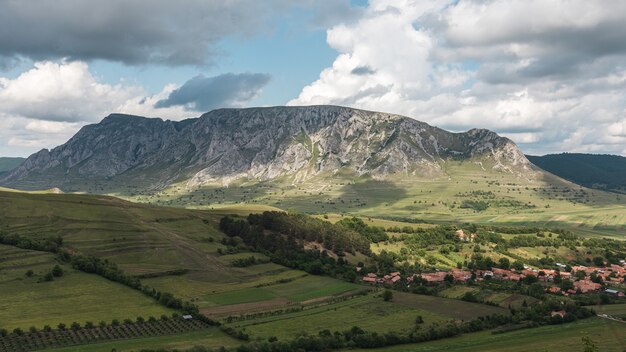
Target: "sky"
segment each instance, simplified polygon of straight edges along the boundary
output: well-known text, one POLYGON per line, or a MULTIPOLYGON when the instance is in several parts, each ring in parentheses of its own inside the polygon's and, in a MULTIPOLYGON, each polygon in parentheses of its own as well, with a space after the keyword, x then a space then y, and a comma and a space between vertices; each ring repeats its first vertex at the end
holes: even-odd
POLYGON ((526 154, 575 152, 626 154, 626 0, 549 0, 294 0, 181 0, 119 0, 97 1, 69 0, 0 0, 0 156, 26 156, 43 148, 52 148, 65 142, 83 126, 98 122, 111 113, 124 113, 175 120, 199 116, 204 112, 223 107, 332 104, 400 114, 453 131, 488 128, 514 140, 526 154))

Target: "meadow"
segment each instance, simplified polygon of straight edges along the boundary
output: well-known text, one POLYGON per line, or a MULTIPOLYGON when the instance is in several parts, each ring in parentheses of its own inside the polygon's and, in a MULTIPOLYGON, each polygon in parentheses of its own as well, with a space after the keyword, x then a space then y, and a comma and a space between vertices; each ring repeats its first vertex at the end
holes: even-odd
POLYGON ((120 284, 112 282, 98 276, 77 271, 66 265, 60 265, 64 272, 63 276, 55 278, 51 281, 43 281, 43 276, 58 264, 52 254, 27 250, 0 245, 0 324, 2 328, 21 328, 25 330, 33 326, 40 329, 47 325, 55 327, 61 322, 68 326, 74 322, 84 324, 87 320, 96 323, 103 321, 110 323, 113 319, 122 320, 130 318, 156 316, 173 313, 173 310, 164 307, 145 295, 120 284), (26 276, 31 269, 33 273, 31 277, 26 276))
POLYGON ((586 351, 582 339, 584 337, 588 337, 592 340, 598 351, 607 352, 622 352, 626 347, 626 331, 625 324, 598 318, 592 318, 563 325, 538 327, 531 330, 526 329, 498 334, 493 334, 489 331, 467 334, 457 337, 441 340, 416 344, 395 346, 378 349, 358 350, 349 350, 354 351, 425 352, 448 351, 471 352, 477 351, 494 352, 527 352, 544 351, 548 352, 567 351, 586 351))

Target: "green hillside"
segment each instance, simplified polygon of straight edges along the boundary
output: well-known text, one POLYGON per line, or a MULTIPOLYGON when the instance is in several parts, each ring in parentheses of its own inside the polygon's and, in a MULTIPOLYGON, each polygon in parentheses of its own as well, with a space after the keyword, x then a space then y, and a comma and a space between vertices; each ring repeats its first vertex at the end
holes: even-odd
POLYGON ((541 168, 558 176, 578 184, 588 187, 601 189, 623 193, 626 193, 626 157, 614 155, 582 154, 578 153, 564 153, 541 156, 526 156, 530 161, 541 168))
POLYGON ((621 235, 626 228, 626 199, 622 195, 586 188, 541 171, 530 173, 524 177, 510 173, 483 169, 483 165, 472 162, 451 161, 444 163, 446 176, 427 178, 398 174, 390 175, 384 179, 375 179, 345 172, 321 175, 305 182, 294 183, 289 178, 262 182, 238 180, 226 185, 220 183, 206 186, 189 187, 187 183, 180 183, 155 194, 141 194, 115 193, 115 195, 139 202, 161 205, 202 209, 217 209, 235 206, 256 206, 267 205, 314 214, 334 213, 353 214, 371 217, 397 217, 426 220, 436 222, 471 222, 489 224, 524 225, 573 228, 590 234, 607 235, 621 235))

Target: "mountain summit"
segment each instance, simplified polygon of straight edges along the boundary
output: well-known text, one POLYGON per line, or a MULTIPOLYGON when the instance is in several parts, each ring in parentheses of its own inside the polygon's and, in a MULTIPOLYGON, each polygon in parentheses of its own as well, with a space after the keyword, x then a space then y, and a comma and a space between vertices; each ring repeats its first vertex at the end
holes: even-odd
POLYGON ((462 133, 452 133, 410 118, 392 114, 334 106, 308 106, 304 107, 278 107, 214 110, 197 118, 176 122, 113 113, 97 124, 85 126, 66 143, 49 151, 44 149, 32 155, 23 163, 0 179, 0 184, 27 189, 59 187, 65 190, 84 190, 88 185, 129 184, 146 189, 161 189, 175 182, 185 181, 192 185, 214 182, 225 184, 242 178, 262 181, 285 177, 296 183, 324 173, 332 174, 341 170, 380 179, 392 174, 410 177, 428 177, 442 175, 447 160, 471 160, 485 168, 511 173, 528 172, 533 168, 524 155, 511 140, 484 129, 475 129, 462 133))

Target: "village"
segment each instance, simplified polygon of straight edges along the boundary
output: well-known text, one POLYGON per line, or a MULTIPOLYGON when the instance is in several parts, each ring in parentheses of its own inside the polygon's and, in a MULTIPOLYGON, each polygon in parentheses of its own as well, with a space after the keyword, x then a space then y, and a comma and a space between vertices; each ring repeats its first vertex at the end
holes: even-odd
MULTIPOLYGON (((626 278, 626 260, 620 260, 619 264, 613 264, 603 267, 575 265, 571 267, 561 263, 555 263, 557 269, 535 268, 525 265, 521 270, 492 267, 487 270, 469 270, 457 269, 418 273, 402 276, 400 272, 392 272, 381 277, 376 273, 368 273, 361 278, 363 283, 378 285, 394 285, 400 282, 408 284, 417 283, 425 285, 438 285, 446 282, 452 284, 464 284, 470 282, 479 282, 492 279, 516 282, 524 281, 528 283, 539 282, 545 285, 547 293, 566 296, 591 293, 602 293, 613 296, 624 297, 624 292, 615 288, 623 285, 626 278), (564 280, 570 284, 561 284, 564 280)), ((473 242, 477 235, 473 233, 467 234, 459 229, 455 234, 463 242, 473 242)), ((361 268, 357 267, 357 272, 361 272, 361 268)))

